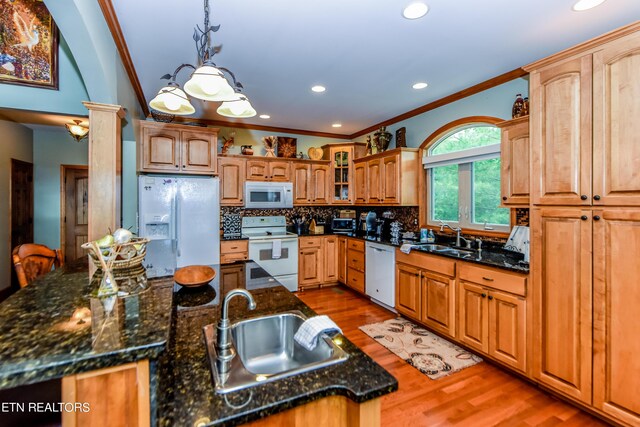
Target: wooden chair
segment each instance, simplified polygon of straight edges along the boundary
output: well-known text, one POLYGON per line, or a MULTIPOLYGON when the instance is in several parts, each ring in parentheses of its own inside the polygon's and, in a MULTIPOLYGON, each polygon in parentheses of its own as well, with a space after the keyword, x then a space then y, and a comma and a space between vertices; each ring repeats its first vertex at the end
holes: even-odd
POLYGON ((25 287, 39 276, 50 272, 54 266, 57 268, 61 267, 63 263, 62 255, 60 251, 51 249, 44 245, 28 243, 20 245, 14 248, 12 252, 12 257, 15 269, 21 289, 25 287))

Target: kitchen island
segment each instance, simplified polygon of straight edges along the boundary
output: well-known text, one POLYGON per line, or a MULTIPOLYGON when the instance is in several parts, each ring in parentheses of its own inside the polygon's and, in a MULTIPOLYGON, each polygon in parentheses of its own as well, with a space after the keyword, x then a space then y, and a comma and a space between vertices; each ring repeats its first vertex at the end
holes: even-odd
POLYGON ((77 401, 89 401, 94 405, 91 412, 63 416, 63 424, 83 424, 83 417, 100 416, 111 425, 118 425, 119 411, 99 411, 107 398, 135 408, 133 425, 235 425, 256 421, 267 426, 272 416, 275 423, 302 407, 329 416, 344 408, 344 416, 363 425, 379 418, 379 397, 397 389, 397 381, 344 337, 340 337, 341 346, 350 356, 342 363, 223 395, 215 393, 201 327, 217 322, 220 310, 221 294, 235 287, 247 288, 254 296, 257 306, 256 311, 248 312, 244 300, 231 300, 230 315, 232 322, 245 318, 296 310, 310 317, 316 314, 285 288, 269 280, 270 276, 255 279, 237 272, 246 271, 250 261, 214 267, 217 276, 208 286, 189 290, 174 284, 171 278, 122 278, 122 289, 130 292, 109 303, 91 296, 98 286, 97 280, 89 281, 86 265, 68 266, 41 278, 0 304, 0 388, 5 389, 53 378, 62 378, 63 400, 71 396, 77 401), (140 386, 140 390, 99 389, 94 397, 82 395, 90 389, 83 382, 102 378, 91 373, 113 374, 121 366, 133 367, 134 371, 124 376, 140 386))

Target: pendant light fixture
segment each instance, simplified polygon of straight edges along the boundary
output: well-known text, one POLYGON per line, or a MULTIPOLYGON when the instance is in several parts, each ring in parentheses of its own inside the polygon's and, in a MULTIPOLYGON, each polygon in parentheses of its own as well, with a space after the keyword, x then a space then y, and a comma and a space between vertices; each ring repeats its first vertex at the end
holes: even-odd
POLYGON ((87 137, 90 129, 86 126, 81 125, 82 120, 73 120, 74 124, 65 124, 65 126, 70 135, 74 138, 76 142, 79 142, 87 137))
POLYGON ((169 80, 168 84, 159 91, 157 95, 149 104, 152 109, 165 113, 176 115, 189 115, 194 113, 195 109, 190 101, 189 96, 205 101, 222 102, 216 112, 227 117, 244 118, 256 116, 256 112, 245 95, 241 93, 243 87, 241 83, 237 81, 234 74, 226 68, 217 66, 212 59, 221 50, 221 46, 212 46, 212 35, 219 30, 220 25, 209 26, 209 5, 208 0, 204 0, 204 26, 202 30, 199 26, 195 26, 193 38, 196 43, 198 62, 198 67, 188 64, 182 64, 171 74, 164 75, 161 79, 169 80), (190 68, 194 70, 182 90, 176 80, 178 73, 184 68, 190 68), (231 79, 233 85, 228 81, 227 74, 231 79))

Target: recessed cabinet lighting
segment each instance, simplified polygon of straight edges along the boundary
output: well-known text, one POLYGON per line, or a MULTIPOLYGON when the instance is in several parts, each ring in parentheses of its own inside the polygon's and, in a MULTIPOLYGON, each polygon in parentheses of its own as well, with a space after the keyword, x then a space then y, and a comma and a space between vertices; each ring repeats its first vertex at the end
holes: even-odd
POLYGON ((420 18, 427 14, 429 7, 425 3, 419 2, 414 2, 405 7, 403 11, 403 16, 407 19, 411 20, 420 18))
POLYGON ((418 89, 417 90, 426 88, 428 85, 427 83, 423 82, 419 82, 412 85, 413 90, 414 89, 418 89))
POLYGON ((574 5, 572 9, 575 11, 583 11, 588 10, 597 6, 603 3, 606 0, 578 0, 574 5))
POLYGON ((340 123, 333 123, 332 126, 334 128, 338 128, 342 127, 342 124, 340 123))
POLYGON ((316 85, 311 88, 311 89, 313 92, 320 93, 324 92, 327 89, 323 86, 319 85, 316 85))
POLYGON ((265 114, 261 114, 259 117, 259 118, 264 119, 270 119, 270 115, 265 114))

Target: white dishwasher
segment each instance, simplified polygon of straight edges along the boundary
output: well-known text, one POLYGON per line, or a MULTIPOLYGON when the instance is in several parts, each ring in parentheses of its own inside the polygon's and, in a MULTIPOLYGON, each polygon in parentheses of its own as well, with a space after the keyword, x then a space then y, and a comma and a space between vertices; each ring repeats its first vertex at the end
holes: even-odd
POLYGON ((365 260, 366 280, 366 294, 370 296, 375 302, 395 312, 395 247, 371 242, 366 242, 366 256, 365 260))

